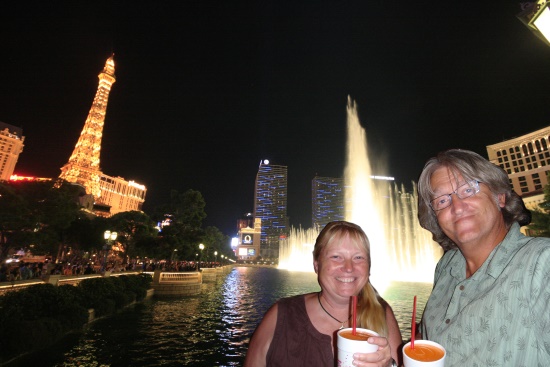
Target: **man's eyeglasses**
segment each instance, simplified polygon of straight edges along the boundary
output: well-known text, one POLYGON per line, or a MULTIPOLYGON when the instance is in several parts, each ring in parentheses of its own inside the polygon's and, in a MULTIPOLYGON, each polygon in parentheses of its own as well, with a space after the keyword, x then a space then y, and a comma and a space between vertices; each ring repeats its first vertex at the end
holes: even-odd
POLYGON ((449 194, 443 195, 431 200, 430 205, 434 211, 439 211, 446 208, 450 206, 452 202, 452 195, 456 194, 459 199, 465 199, 472 196, 476 194, 480 191, 479 182, 480 181, 472 180, 460 185, 456 190, 449 194))

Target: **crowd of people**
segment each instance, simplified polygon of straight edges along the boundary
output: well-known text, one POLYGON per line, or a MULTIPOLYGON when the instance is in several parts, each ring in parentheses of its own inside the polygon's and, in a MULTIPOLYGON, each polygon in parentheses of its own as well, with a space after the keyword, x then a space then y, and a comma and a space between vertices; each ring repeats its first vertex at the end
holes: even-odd
MULTIPOLYGON (((83 262, 77 261, 72 263, 66 262, 54 263, 49 261, 43 262, 29 262, 19 261, 21 262, 3 263, 0 266, 0 282, 39 279, 49 275, 58 275, 73 276, 100 273, 100 265, 94 265, 89 262, 83 262)), ((108 265, 108 271, 118 271, 133 270, 136 268, 132 263, 127 266, 115 263, 108 265)))
POLYGON ((104 270, 100 263, 93 263, 88 261, 80 260, 67 261, 56 263, 50 261, 40 262, 26 262, 22 261, 9 263, 3 262, 0 265, 0 282, 9 282, 23 280, 40 279, 48 275, 56 275, 75 276, 91 274, 98 274, 104 271, 114 272, 133 271, 154 272, 157 268, 163 271, 176 272, 185 272, 196 271, 202 268, 211 268, 220 266, 220 262, 200 261, 176 261, 154 260, 143 262, 136 259, 124 264, 119 261, 108 261, 104 270))

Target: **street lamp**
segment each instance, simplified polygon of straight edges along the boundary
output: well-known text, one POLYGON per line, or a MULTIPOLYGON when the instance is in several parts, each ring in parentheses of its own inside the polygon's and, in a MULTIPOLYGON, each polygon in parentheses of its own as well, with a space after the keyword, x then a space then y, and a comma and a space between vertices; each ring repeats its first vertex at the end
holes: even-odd
POLYGON ((216 251, 214 252, 215 258, 215 263, 217 263, 217 256, 218 252, 216 251))
POLYGON ((535 35, 549 45, 550 45, 550 1, 546 0, 534 0, 536 1, 521 3, 522 11, 517 16, 535 35))
POLYGON ((198 269, 200 272, 200 263, 202 259, 202 251, 204 250, 205 246, 201 243, 202 244, 199 244, 200 253, 199 262, 198 269))
POLYGON ((116 240, 117 236, 117 232, 111 232, 110 230, 106 230, 104 233, 104 238, 106 242, 104 246, 103 245, 104 255, 104 260, 102 268, 102 272, 106 271, 107 258, 108 252, 111 248, 112 244, 112 242, 116 240))
POLYGON ((177 259, 177 251, 179 250, 175 249, 173 251, 171 260, 174 261, 178 260, 177 259))

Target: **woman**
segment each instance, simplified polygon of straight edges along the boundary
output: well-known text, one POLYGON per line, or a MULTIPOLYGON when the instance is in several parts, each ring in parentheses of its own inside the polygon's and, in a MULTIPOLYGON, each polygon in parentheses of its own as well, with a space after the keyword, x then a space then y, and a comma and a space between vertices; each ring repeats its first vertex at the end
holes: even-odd
POLYGON ((377 295, 369 282, 370 266, 370 245, 367 237, 360 227, 352 223, 341 221, 328 223, 317 238, 313 252, 314 266, 321 288, 320 292, 281 299, 268 310, 251 339, 244 366, 249 367, 278 366, 297 366, 334 367, 336 350, 336 333, 339 329, 352 326, 350 301, 352 296, 358 295, 358 305, 357 326, 370 329, 379 333, 381 337, 370 337, 369 342, 379 345, 378 351, 373 353, 357 353, 354 357, 354 365, 365 367, 384 367, 392 365, 392 358, 398 362, 398 350, 402 340, 396 319, 389 305, 377 295))

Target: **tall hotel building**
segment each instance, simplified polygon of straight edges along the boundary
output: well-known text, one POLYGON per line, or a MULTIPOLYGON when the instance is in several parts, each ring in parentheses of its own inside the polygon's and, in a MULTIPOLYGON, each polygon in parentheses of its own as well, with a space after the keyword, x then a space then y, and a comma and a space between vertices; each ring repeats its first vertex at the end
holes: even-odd
POLYGON ((127 181, 120 177, 112 177, 103 173, 100 168, 100 156, 101 144, 109 94, 112 86, 115 82, 115 66, 113 56, 107 59, 104 69, 99 75, 99 85, 83 129, 68 162, 62 167, 59 179, 82 186, 85 190, 88 197, 92 198, 92 208, 89 208, 94 214, 107 217, 120 212, 136 210, 140 211, 145 200, 146 187, 133 181, 127 181))
POLYGON ((279 250, 279 238, 287 236, 289 228, 287 212, 287 201, 288 175, 286 166, 274 165, 269 164, 269 161, 265 160, 260 162, 260 164, 255 183, 254 206, 254 217, 261 219, 261 238, 260 255, 265 259, 273 259, 278 258, 279 250))
POLYGON ((526 205, 530 209, 535 209, 544 199, 544 186, 548 184, 547 174, 550 169, 550 126, 527 134, 495 144, 486 147, 489 160, 506 171, 515 192, 522 197, 526 205))
POLYGON ((345 220, 345 197, 344 178, 338 178, 322 177, 316 176, 312 181, 312 226, 320 231, 324 228, 325 225, 332 221, 341 220, 345 220))
POLYGON ((22 129, 2 122, 0 122, 0 181, 8 181, 13 173, 20 153, 23 151, 25 137, 22 134, 22 129))

